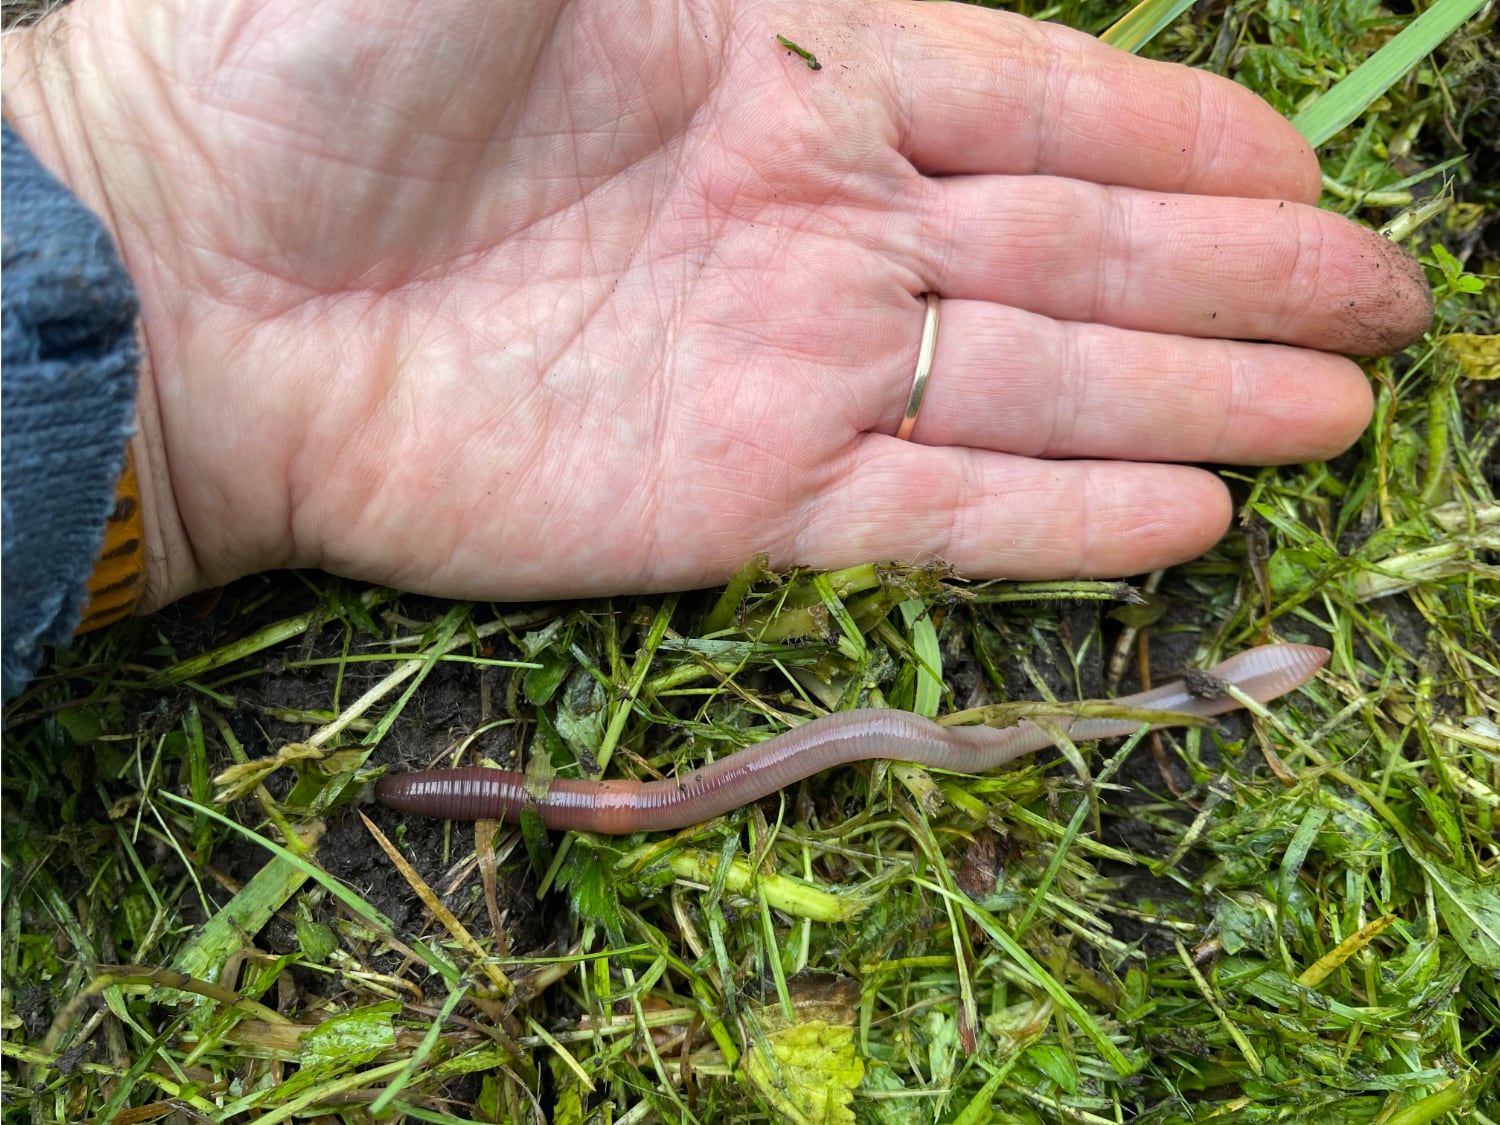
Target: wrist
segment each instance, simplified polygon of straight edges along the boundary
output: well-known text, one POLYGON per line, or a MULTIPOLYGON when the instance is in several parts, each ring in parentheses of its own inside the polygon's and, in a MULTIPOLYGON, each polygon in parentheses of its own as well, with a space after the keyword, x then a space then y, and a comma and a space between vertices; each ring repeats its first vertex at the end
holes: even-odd
MULTIPOLYGON (((138 294, 143 272, 132 259, 132 241, 122 222, 95 139, 89 100, 108 96, 89 76, 108 72, 86 64, 95 28, 78 24, 83 11, 98 13, 99 6, 62 8, 37 27, 13 31, 3 38, 3 85, 6 119, 37 160, 103 224, 138 294)), ((139 352, 133 434, 128 440, 129 463, 117 489, 116 503, 90 583, 90 598, 80 630, 106 624, 130 611, 146 613, 200 587, 190 546, 174 500, 151 365, 148 300, 141 294, 142 318, 135 331, 139 352)))
POLYGON ((37 24, 7 32, 1 41, 4 65, 0 65, 0 84, 3 88, 5 118, 37 160, 107 227, 118 250, 120 241, 116 220, 110 209, 97 164, 90 151, 84 126, 79 84, 75 79, 78 68, 67 47, 75 44, 69 27, 75 13, 67 7, 58 9, 37 24))
POLYGON ((180 515, 169 469, 155 382, 152 376, 150 354, 143 341, 136 415, 136 429, 131 441, 131 452, 138 478, 142 518, 142 547, 144 555, 144 587, 134 612, 149 613, 205 586, 192 546, 180 515))

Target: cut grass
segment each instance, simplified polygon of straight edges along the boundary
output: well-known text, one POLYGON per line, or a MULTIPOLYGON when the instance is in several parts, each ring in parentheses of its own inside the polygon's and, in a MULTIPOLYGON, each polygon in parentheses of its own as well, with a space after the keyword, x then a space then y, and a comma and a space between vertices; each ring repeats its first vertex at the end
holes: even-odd
MULTIPOLYGON (((180 607, 77 645, 6 713, 2 971, 5 1121, 472 1121, 1256 1122, 1500 1122, 1500 581, 1497 221, 1492 102, 1500 77, 1491 14, 1409 69, 1323 150, 1330 205, 1382 227, 1400 218, 1375 205, 1420 208, 1444 164, 1457 202, 1411 231, 1438 291, 1438 324, 1408 355, 1366 365, 1377 389, 1376 420, 1358 448, 1339 462, 1229 475, 1244 506, 1241 526, 1204 559, 1151 578, 1130 606, 1119 583, 964 584, 931 569, 866 566, 826 575, 767 576, 754 562, 723 592, 504 609, 404 598, 311 575, 240 582, 206 620, 180 607), (963 779, 889 762, 833 772, 722 820, 670 836, 618 839, 439 825, 354 806, 379 765, 522 753, 536 770, 662 776, 733 749, 789 716, 865 702, 933 713, 1013 698, 1115 695, 1150 653, 1153 676, 1271 637, 1329 644, 1335 655, 1324 675, 1262 718, 963 779)), ((1146 51, 1233 73, 1289 112, 1317 113, 1322 94, 1415 22, 1354 0, 1330 5, 1234 4, 1174 22, 1146 51)), ((1050 15, 1099 32, 1121 14, 1117 5, 1061 4, 1050 15)))

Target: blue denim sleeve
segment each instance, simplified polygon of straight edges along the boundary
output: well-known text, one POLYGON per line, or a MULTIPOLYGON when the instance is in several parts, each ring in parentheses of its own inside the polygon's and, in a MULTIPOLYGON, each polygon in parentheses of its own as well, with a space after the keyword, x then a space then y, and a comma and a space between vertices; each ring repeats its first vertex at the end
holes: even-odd
POLYGON ((139 359, 135 330, 137 300, 106 227, 39 164, 7 122, 3 126, 0 178, 3 188, 3 284, 0 288, 3 329, 0 376, 0 504, 0 570, 4 700, 10 700, 36 672, 46 646, 66 643, 78 621, 132 428, 139 359))

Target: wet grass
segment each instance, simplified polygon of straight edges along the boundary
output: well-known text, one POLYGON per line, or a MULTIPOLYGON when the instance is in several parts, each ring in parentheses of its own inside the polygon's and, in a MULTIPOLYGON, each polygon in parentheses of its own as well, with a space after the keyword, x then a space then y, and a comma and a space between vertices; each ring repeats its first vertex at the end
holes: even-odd
MULTIPOLYGON (((97 637, 61 656, 4 718, 3 1118, 19 1122, 474 1120, 990 1122, 1500 1122, 1500 505, 1495 496, 1500 430, 1499 64, 1492 11, 1409 69, 1322 149, 1329 207, 1405 234, 1439 292, 1434 331, 1405 355, 1365 365, 1377 389, 1376 423, 1338 462, 1228 474, 1243 505, 1241 525, 1201 561, 1122 583, 967 584, 929 567, 770 576, 752 564, 726 591, 539 606, 447 604, 309 575, 261 577, 97 637), (483 758, 561 775, 668 776, 805 715, 858 703, 940 713, 1010 699, 1103 697, 1270 638, 1328 645, 1328 669, 1265 718, 1037 758, 984 778, 953 777, 890 762, 836 771, 694 830, 622 839, 402 819, 365 800, 377 770, 483 758)), ((1145 50, 1237 76, 1293 117, 1413 21, 1354 0, 1330 5, 1201 4, 1145 50)), ((1119 5, 1057 4, 1047 14, 1098 33, 1120 14, 1119 5)))

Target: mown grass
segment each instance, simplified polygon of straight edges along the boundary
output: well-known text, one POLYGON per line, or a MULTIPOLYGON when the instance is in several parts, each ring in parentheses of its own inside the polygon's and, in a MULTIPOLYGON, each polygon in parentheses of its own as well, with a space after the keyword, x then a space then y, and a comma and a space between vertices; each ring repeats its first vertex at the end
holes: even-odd
MULTIPOLYGON (((1404 224, 1439 293, 1433 333, 1402 357, 1366 365, 1379 395, 1375 422, 1357 449, 1335 463, 1230 473, 1244 506, 1242 524, 1203 560, 1135 581, 1139 599, 1112 583, 968 585, 932 569, 862 567, 832 575, 746 573, 726 591, 543 606, 443 604, 311 575, 262 577, 77 645, 8 710, 4 727, 3 1118, 20 1122, 475 1120, 990 1122, 1500 1122, 1500 587, 1497 482, 1500 62, 1492 10, 1422 62, 1322 149, 1329 205, 1378 226, 1404 224), (944 712, 1010 698, 1107 696, 1165 672, 1270 638, 1327 644, 1335 653, 1326 673, 1263 719, 1038 759, 991 776, 963 779, 892 763, 837 771, 719 821, 675 834, 624 840, 405 820, 361 801, 374 770, 470 754, 648 778, 728 751, 790 716, 859 703, 944 712)), ((1236 75, 1293 116, 1413 19, 1350 0, 1326 5, 1212 4, 1171 25, 1146 50, 1236 75)), ((1099 33, 1121 13, 1117 4, 1053 4, 1045 14, 1099 33)))

